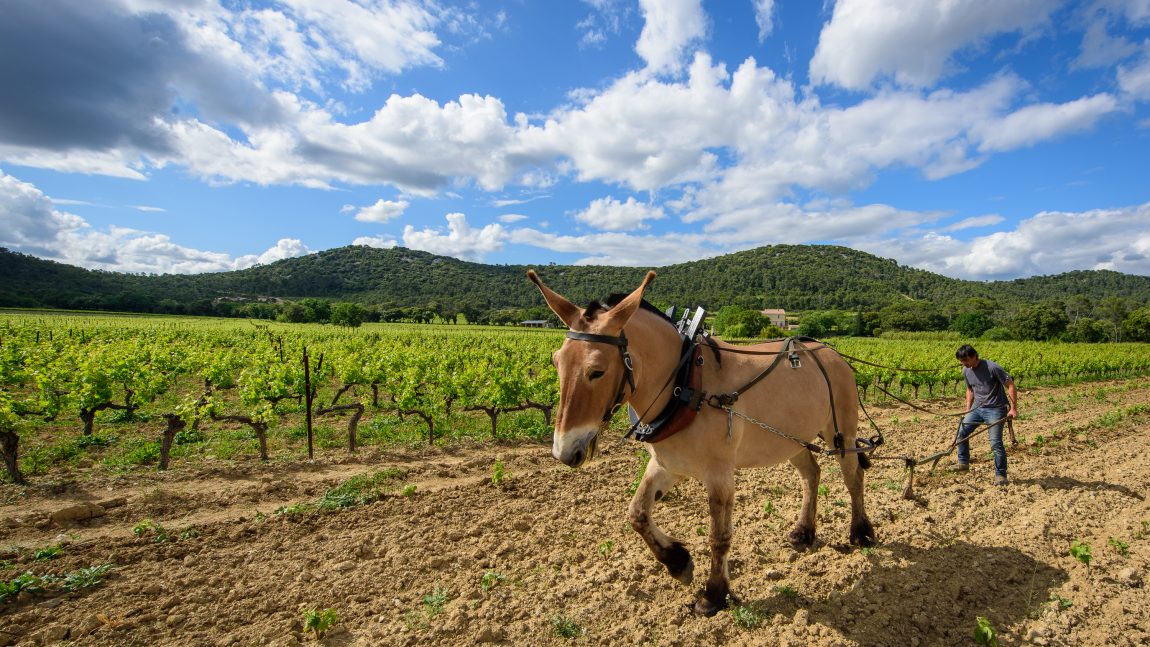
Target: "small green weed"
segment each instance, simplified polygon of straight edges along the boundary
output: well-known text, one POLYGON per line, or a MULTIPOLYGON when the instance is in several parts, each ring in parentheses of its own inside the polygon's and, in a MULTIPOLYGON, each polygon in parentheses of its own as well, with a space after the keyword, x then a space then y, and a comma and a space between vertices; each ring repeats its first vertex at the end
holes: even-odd
POLYGON ((7 581, 0 581, 0 603, 14 599, 22 592, 26 592, 30 594, 42 593, 44 583, 42 578, 29 571, 7 581))
POLYGON ((155 441, 137 440, 129 445, 124 453, 119 456, 114 456, 104 459, 104 463, 113 468, 124 468, 145 465, 156 462, 160 457, 160 444, 155 441))
POLYGON ((498 486, 502 484, 505 478, 509 478, 510 474, 507 472, 503 463, 500 459, 497 458, 493 466, 493 471, 491 479, 491 484, 498 486))
POLYGON ((776 509, 771 501, 766 501, 763 506, 763 512, 768 516, 772 516, 776 513, 776 509))
POLYGON ((63 547, 59 545, 55 545, 38 549, 33 552, 33 557, 35 561, 48 561, 54 559, 64 553, 63 547))
POLYGON ((1111 429, 1117 426, 1121 421, 1123 417, 1123 413, 1122 409, 1119 409, 1107 412, 1095 420, 1091 422, 1090 426, 1094 427, 1098 427, 1106 429, 1111 429))
POLYGON ((322 610, 318 610, 314 608, 305 608, 301 610, 303 614, 303 623, 305 632, 312 632, 317 640, 323 637, 338 621, 338 614, 334 608, 327 608, 322 610))
POLYGON ((575 620, 563 614, 560 614, 552 617, 551 621, 553 632, 557 637, 565 639, 572 639, 584 633, 583 627, 575 620))
POLYGON ((1070 555, 1088 567, 1092 559, 1091 546, 1087 543, 1076 540, 1071 543, 1069 550, 1070 555))
POLYGON ((1058 607, 1063 610, 1070 608, 1073 604, 1073 602, 1066 598, 1062 597, 1057 594, 1052 592, 1049 598, 1051 602, 1056 602, 1058 607))
POLYGON ((1134 536, 1135 539, 1140 540, 1145 539, 1150 536, 1150 521, 1144 520, 1140 520, 1140 529, 1138 533, 1134 536))
POLYGON ((133 526, 133 534, 138 538, 142 538, 151 535, 153 542, 158 544, 168 542, 171 538, 169 532, 160 524, 150 519, 146 519, 133 526))
POLYGON ((705 526, 701 526, 696 526, 696 527, 695 531, 697 536, 706 536, 707 532, 705 526))
POLYGON ((370 503, 380 499, 388 493, 393 491, 395 481, 405 475, 400 469, 392 468, 369 474, 363 474, 354 476, 334 488, 327 491, 318 503, 318 509, 332 509, 348 507, 370 503))
POLYGON ((782 597, 789 599, 794 599, 798 597, 799 593, 794 587, 788 584, 784 584, 774 587, 775 592, 782 597))
POLYGON ((1120 539, 1113 537, 1108 537, 1107 545, 1120 555, 1124 557, 1129 557, 1129 543, 1120 539))
POLYGON ((109 573, 112 568, 110 562, 102 565, 90 567, 67 573, 64 577, 60 587, 62 590, 70 592, 82 589, 88 589, 93 588, 102 583, 104 577, 109 573))
POLYGON ((731 609, 732 618, 736 625, 745 629, 753 629, 759 627, 763 620, 752 608, 745 605, 741 605, 731 609))
POLYGON ((636 453, 639 459, 639 463, 635 477, 631 484, 628 487, 628 494, 633 496, 636 492, 644 474, 650 459, 650 455, 645 451, 641 451, 636 453))
POLYGON ((480 585, 481 589, 486 593, 496 587, 501 582, 505 580, 506 576, 499 572, 490 569, 489 571, 485 572, 481 578, 480 585))
POLYGON ((415 495, 417 488, 416 484, 409 484, 404 486, 401 493, 404 498, 409 498, 415 495))
POLYGON ((976 644, 997 647, 998 643, 996 634, 990 622, 986 617, 979 616, 976 618, 977 624, 973 636, 976 644))
POLYGON ((817 490, 817 494, 825 499, 829 498, 829 487, 824 484, 820 484, 817 490))
POLYGON ((405 475, 401 470, 392 468, 369 474, 362 474, 354 476, 335 487, 328 490, 318 500, 298 503, 276 509, 272 514, 295 515, 312 512, 345 508, 371 503, 382 498, 394 490, 395 481, 405 475))
POLYGON ((446 603, 450 598, 450 592, 444 588, 436 587, 432 593, 423 596, 422 601, 424 605, 427 617, 431 619, 441 614, 446 603))
POLYGON ((174 437, 174 444, 178 446, 200 443, 205 441, 206 437, 201 431, 194 429, 186 429, 176 433, 174 437))
POLYGON ((608 539, 603 541, 598 545, 597 550, 600 555, 605 558, 608 558, 613 550, 614 546, 614 540, 608 539))
POLYGON ((116 443, 118 439, 113 436, 105 436, 93 434, 89 436, 80 436, 76 438, 74 442, 77 447, 86 449, 94 447, 99 448, 107 447, 116 443))

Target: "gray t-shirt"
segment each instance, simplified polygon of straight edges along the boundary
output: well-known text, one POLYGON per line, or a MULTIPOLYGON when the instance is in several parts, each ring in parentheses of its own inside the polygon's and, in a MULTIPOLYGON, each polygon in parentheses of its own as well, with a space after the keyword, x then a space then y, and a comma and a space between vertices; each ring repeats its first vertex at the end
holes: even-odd
POLYGON ((981 407, 1004 408, 1009 407, 1009 401, 1005 392, 1004 385, 1012 380, 1011 376, 998 364, 989 360, 982 359, 974 369, 963 367, 964 378, 968 386, 975 393, 974 407, 981 407))

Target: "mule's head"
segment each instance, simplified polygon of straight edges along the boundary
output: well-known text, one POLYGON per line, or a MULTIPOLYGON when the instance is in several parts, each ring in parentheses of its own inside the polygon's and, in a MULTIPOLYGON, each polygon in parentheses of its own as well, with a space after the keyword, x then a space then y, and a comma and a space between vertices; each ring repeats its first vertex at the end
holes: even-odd
POLYGON ((552 454, 556 459, 573 468, 579 467, 595 454, 598 430, 604 427, 628 386, 630 368, 625 365, 626 348, 622 333, 624 327, 640 306, 644 290, 656 275, 650 270, 639 287, 611 309, 595 307, 584 310, 544 285, 534 270, 528 270, 528 276, 538 287, 552 311, 567 325, 570 331, 562 346, 552 357, 559 376, 560 396, 556 415, 552 454))

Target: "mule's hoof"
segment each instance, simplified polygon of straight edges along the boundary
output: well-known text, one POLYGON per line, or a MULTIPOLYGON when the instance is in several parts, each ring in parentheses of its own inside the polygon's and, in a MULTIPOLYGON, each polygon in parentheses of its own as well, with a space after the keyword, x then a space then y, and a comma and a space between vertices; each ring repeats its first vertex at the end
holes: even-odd
POLYGON ((694 568, 693 559, 687 549, 680 542, 675 542, 668 552, 668 559, 664 562, 667 568, 672 577, 681 582, 688 585, 692 583, 694 574, 694 568))
POLYGON ((870 547, 876 544, 876 536, 873 527, 867 518, 852 524, 850 535, 850 544, 864 547, 870 547))
POLYGON ((724 594, 721 596, 711 594, 704 590, 699 593, 693 608, 694 615, 711 617, 725 609, 739 606, 741 602, 737 597, 732 594, 724 594))
POLYGON ((810 547, 814 543, 815 535, 814 529, 810 527, 797 527, 789 533, 788 540, 794 550, 803 550, 810 547))

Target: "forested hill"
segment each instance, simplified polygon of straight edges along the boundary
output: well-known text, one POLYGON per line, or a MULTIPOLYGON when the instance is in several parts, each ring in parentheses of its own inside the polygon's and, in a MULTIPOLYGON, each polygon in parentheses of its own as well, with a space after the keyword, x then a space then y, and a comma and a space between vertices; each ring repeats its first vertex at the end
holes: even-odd
MULTIPOLYGON (((404 248, 382 249, 348 246, 238 271, 192 275, 138 275, 86 270, 0 249, 0 306, 105 309, 132 311, 210 313, 218 303, 307 297, 391 306, 468 305, 482 309, 540 306, 538 294, 524 276, 527 266, 476 264, 404 248)), ((731 303, 757 308, 874 310, 906 300, 929 301, 940 307, 975 297, 990 298, 1005 306, 1080 295, 1093 300, 1116 296, 1141 304, 1150 303, 1150 278, 1107 271, 1082 271, 1010 281, 990 282, 963 281, 899 265, 894 261, 839 246, 777 245, 692 262, 658 267, 659 277, 647 293, 651 300, 662 304, 701 305, 714 309, 731 303)), ((579 303, 635 288, 648 268, 549 265, 535 267, 548 284, 579 303)))

